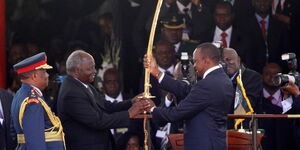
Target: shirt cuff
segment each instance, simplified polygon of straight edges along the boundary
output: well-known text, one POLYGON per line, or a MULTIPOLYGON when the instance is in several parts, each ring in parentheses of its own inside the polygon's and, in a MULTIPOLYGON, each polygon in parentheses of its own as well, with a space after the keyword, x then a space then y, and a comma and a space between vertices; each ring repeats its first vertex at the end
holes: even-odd
POLYGON ((154 110, 155 107, 156 109, 156 106, 153 106, 150 110, 151 114, 154 110))
POLYGON ((159 78, 158 82, 161 83, 161 82, 164 77, 165 73, 162 73, 161 77, 159 78))
POLYGON ((293 100, 291 96, 286 99, 283 99, 282 103, 281 101, 283 111, 282 114, 283 114, 290 110, 292 107, 293 100))
POLYGON ((165 98, 165 105, 166 107, 170 107, 171 103, 172 105, 173 100, 171 100, 173 99, 169 100, 166 95, 165 98))

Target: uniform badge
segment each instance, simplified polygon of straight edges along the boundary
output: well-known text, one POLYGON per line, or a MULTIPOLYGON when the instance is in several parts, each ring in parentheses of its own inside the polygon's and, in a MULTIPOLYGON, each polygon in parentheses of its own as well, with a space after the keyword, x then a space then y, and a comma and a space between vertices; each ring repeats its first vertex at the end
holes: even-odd
POLYGON ((30 103, 38 103, 36 104, 40 103, 38 99, 38 95, 36 94, 38 94, 36 90, 35 92, 35 89, 31 89, 30 94, 28 95, 30 95, 27 101, 28 105, 30 103))

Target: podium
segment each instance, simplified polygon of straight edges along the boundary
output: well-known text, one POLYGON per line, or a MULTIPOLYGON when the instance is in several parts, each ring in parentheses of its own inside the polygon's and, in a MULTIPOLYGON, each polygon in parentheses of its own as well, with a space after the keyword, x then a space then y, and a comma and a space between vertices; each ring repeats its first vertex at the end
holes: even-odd
MULTIPOLYGON (((252 138, 252 134, 251 134, 240 132, 235 131, 231 130, 227 130, 226 132, 227 136, 227 144, 228 150, 249 150, 253 149, 252 144, 253 146, 252 138)), ((264 134, 260 133, 256 135, 256 148, 258 149, 261 143, 261 142, 263 135, 264 134)))
MULTIPOLYGON (((245 133, 229 130, 227 130, 226 133, 227 140, 227 144, 228 150, 249 150, 253 149, 252 146, 252 134, 245 133)), ((183 134, 168 134, 167 136, 173 150, 184 150, 184 138, 183 134)), ((259 133, 261 134, 257 134, 257 148, 258 148, 261 142, 263 135, 263 134, 259 133)))
POLYGON ((184 138, 183 134, 167 134, 167 136, 171 145, 172 149, 173 150, 184 150, 184 138))

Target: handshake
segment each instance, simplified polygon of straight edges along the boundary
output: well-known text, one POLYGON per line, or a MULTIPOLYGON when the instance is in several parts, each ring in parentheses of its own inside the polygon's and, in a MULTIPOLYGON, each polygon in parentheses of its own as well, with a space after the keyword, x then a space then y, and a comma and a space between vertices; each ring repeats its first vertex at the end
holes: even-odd
POLYGON ((149 113, 151 109, 151 108, 155 107, 155 105, 152 100, 143 96, 143 94, 140 94, 136 96, 130 101, 132 102, 132 106, 128 109, 129 114, 129 118, 135 118, 139 115, 145 113, 149 113))

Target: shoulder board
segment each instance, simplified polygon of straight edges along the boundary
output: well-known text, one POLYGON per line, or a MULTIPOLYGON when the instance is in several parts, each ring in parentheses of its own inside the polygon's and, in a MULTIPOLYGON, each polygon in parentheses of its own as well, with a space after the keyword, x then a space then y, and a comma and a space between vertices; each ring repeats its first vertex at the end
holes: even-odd
POLYGON ((38 99, 38 98, 40 95, 33 87, 30 91, 28 98, 27 103, 34 103, 32 102, 36 103, 40 103, 38 99))
POLYGON ((195 44, 200 42, 197 40, 188 40, 184 42, 190 43, 194 43, 195 44))
POLYGON ((29 98, 27 101, 28 104, 33 103, 38 103, 36 104, 40 103, 38 99, 34 98, 29 98))

